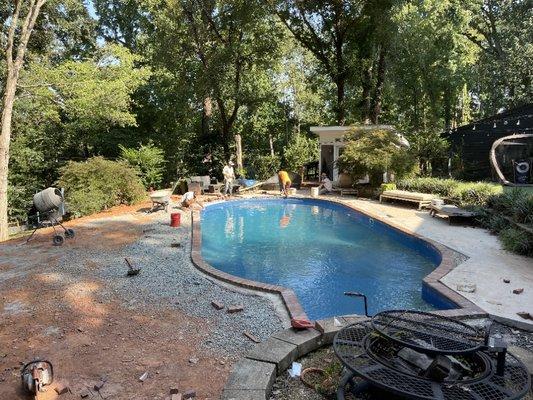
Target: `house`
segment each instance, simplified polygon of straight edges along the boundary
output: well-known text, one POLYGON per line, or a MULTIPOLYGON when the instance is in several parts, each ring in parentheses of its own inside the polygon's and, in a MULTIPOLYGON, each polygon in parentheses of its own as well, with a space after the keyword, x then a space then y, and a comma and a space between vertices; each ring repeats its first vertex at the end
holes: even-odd
MULTIPOLYGON (((372 131, 377 130, 395 130, 393 126, 389 125, 382 125, 360 124, 362 125, 340 126, 314 126, 310 128, 311 132, 319 137, 320 150, 319 169, 320 173, 325 172, 332 181, 338 181, 339 173, 336 163, 337 160, 344 150, 345 144, 344 138, 345 134, 352 130, 372 131)), ((407 146, 410 144, 398 133, 401 143, 407 146)))
MULTIPOLYGON (((450 143, 449 165, 451 173, 459 178, 467 180, 498 180, 490 160, 491 148, 495 141, 510 135, 533 134, 533 104, 526 105, 498 113, 494 115, 457 128, 442 134, 450 143)), ((531 164, 533 157, 533 144, 531 140, 523 140, 519 141, 505 140, 497 150, 498 163, 506 176, 512 181, 514 175, 513 166, 518 159, 531 164)))

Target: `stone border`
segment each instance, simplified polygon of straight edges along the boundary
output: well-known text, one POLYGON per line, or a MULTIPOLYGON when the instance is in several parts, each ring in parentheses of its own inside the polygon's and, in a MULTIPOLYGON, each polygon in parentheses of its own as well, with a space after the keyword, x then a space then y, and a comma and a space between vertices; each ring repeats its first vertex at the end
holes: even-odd
MULTIPOLYGON (((394 222, 385 220, 378 214, 364 210, 336 199, 314 199, 320 201, 327 202, 341 205, 382 223, 394 230, 420 240, 437 251, 441 257, 441 263, 429 274, 423 278, 422 291, 430 295, 436 295, 457 308, 434 311, 438 314, 449 317, 468 316, 482 316, 487 315, 482 309, 458 293, 439 281, 455 267, 453 257, 454 251, 439 243, 409 230, 394 222)), ((219 270, 208 264, 201 255, 201 221, 200 213, 195 211, 192 215, 192 233, 191 258, 194 265, 200 270, 210 276, 225 282, 249 289, 278 294, 282 299, 290 317, 307 319, 307 316, 296 295, 292 289, 281 286, 267 284, 238 277, 219 270)), ((259 199, 272 199, 272 196, 260 196, 252 198, 259 199)), ((309 196, 298 196, 297 199, 309 199, 309 196)), ((241 199, 236 199, 228 201, 237 201, 241 199)))

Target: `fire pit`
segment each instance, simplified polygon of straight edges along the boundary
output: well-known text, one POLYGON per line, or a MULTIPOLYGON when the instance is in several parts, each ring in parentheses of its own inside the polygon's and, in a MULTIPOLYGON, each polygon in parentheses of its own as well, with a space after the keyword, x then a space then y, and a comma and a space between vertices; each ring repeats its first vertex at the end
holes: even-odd
POLYGON ((386 311, 375 315, 372 319, 347 326, 336 334, 333 345, 335 352, 347 370, 340 384, 337 397, 342 400, 347 389, 356 395, 372 386, 408 399, 441 400, 505 400, 523 398, 530 386, 530 375, 525 366, 515 357, 506 351, 505 345, 474 328, 456 320, 428 313, 413 311, 386 311), (362 379, 362 383, 356 385, 356 377, 362 379))

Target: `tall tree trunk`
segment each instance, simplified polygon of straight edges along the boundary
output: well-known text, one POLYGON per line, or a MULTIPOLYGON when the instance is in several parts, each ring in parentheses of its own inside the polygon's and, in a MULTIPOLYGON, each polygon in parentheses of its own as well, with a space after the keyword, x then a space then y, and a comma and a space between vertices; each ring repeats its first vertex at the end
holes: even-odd
POLYGON ((336 106, 337 122, 339 126, 344 126, 346 122, 345 109, 345 78, 339 74, 336 79, 337 93, 337 102, 336 106))
POLYGON ((236 160, 238 172, 243 170, 243 161, 242 146, 242 142, 241 135, 237 134, 235 135, 236 151, 236 160))
POLYGON ((203 101, 201 126, 202 136, 205 137, 209 136, 210 130, 210 122, 212 115, 212 102, 211 97, 207 96, 206 96, 203 101))
POLYGON ((4 97, 3 98, 3 107, 1 119, 0 150, 0 241, 8 239, 8 201, 7 197, 8 185, 8 175, 9 153, 11 134, 11 127, 13 108, 16 91, 16 87, 18 75, 18 71, 13 71, 7 75, 4 97))
POLYGON ((362 79, 362 111, 363 123, 368 124, 371 122, 370 116, 371 102, 371 90, 372 72, 372 68, 371 64, 364 68, 362 79))
POLYGON ((377 80, 374 94, 372 112, 372 123, 377 124, 379 121, 379 117, 381 113, 382 101, 382 97, 385 77, 386 67, 385 59, 386 55, 386 51, 384 47, 385 46, 381 46, 379 54, 378 66, 377 75, 377 80))
POLYGON ((451 129, 452 125, 452 117, 451 94, 449 89, 447 88, 444 93, 444 114, 445 130, 447 131, 451 129))
POLYGON ((271 134, 269 134, 269 141, 270 151, 271 157, 274 157, 275 155, 273 140, 273 138, 271 134))
POLYGON ((0 137, 0 241, 8 239, 8 201, 7 197, 8 183, 9 151, 11 136, 11 129, 12 117, 17 85, 19 74, 24 62, 24 58, 28 43, 41 8, 46 0, 30 0, 27 14, 20 28, 17 40, 16 40, 19 16, 21 10, 22 0, 14 0, 14 11, 11 17, 5 48, 1 50, 5 50, 6 70, 4 94, 3 98, 2 109, 0 137), (16 41, 17 43, 16 57, 13 57, 14 49, 16 41))

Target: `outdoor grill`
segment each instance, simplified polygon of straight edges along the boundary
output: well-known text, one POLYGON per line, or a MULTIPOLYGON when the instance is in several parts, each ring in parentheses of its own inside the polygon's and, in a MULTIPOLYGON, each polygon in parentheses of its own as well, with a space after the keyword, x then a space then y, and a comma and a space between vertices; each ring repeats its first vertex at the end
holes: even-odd
POLYGON ((440 400, 497 400, 520 399, 528 392, 530 385, 530 375, 526 368, 517 358, 507 351, 504 343, 480 330, 457 320, 424 312, 399 310, 380 312, 370 319, 347 326, 336 334, 333 345, 335 352, 346 368, 346 373, 341 381, 337 395, 337 399, 344 400, 346 391, 357 395, 370 388, 374 387, 400 397, 409 399, 440 400))

